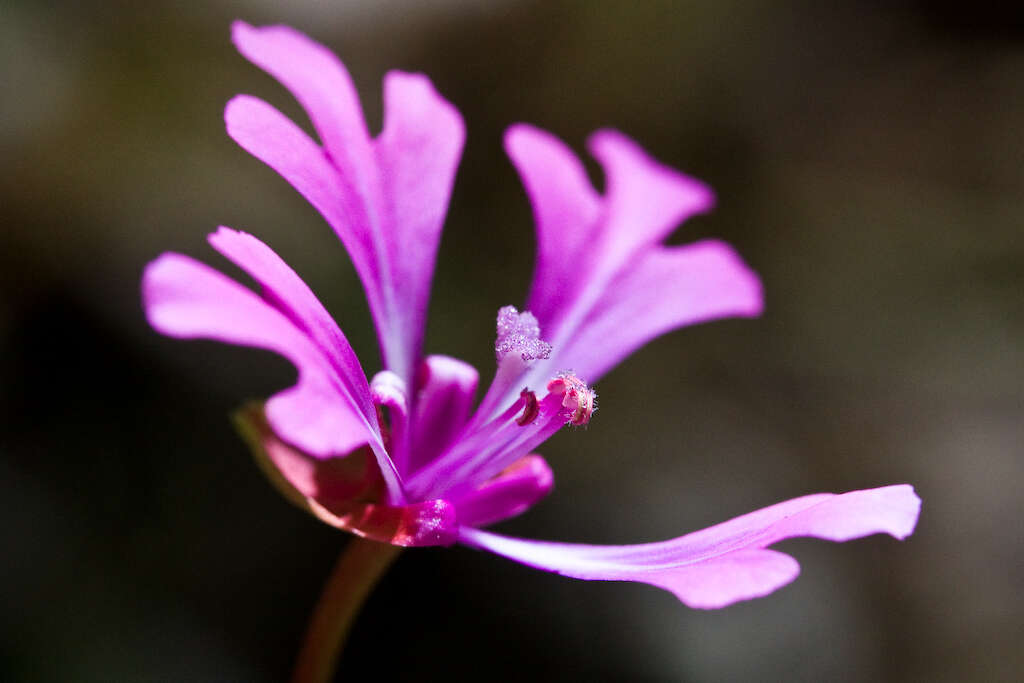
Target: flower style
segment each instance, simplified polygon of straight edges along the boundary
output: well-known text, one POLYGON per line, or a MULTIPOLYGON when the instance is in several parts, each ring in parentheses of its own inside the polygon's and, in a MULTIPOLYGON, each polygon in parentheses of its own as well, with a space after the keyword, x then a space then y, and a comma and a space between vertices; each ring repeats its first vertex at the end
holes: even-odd
POLYGON ((881 532, 905 539, 915 527, 920 502, 909 485, 800 497, 673 540, 630 546, 575 545, 514 539, 483 530, 484 526, 522 513, 551 490, 554 475, 534 449, 566 424, 586 424, 597 410, 595 392, 588 386, 648 340, 678 327, 729 316, 758 316, 763 308, 760 282, 728 245, 713 239, 678 247, 662 243, 678 224, 714 204, 708 187, 655 161, 631 140, 613 130, 595 133, 587 144, 607 177, 604 193, 594 190, 579 160, 558 138, 528 125, 514 125, 506 133, 505 146, 533 205, 538 243, 535 274, 524 311, 506 305, 497 312, 496 375, 474 411, 478 372, 457 358, 422 354, 425 315, 438 242, 464 140, 463 119, 423 75, 391 72, 384 78, 384 129, 371 138, 353 85, 343 65, 325 48, 286 26, 258 28, 236 22, 232 37, 241 53, 290 89, 312 120, 319 144, 272 106, 254 97, 239 94, 225 108, 227 132, 239 145, 277 171, 321 213, 348 250, 365 290, 380 343, 383 369, 369 381, 344 335, 308 287, 271 249, 251 235, 223 227, 209 237, 210 245, 259 283, 259 294, 185 255, 165 253, 147 266, 142 283, 145 312, 154 329, 177 338, 205 338, 271 350, 292 362, 299 373, 296 385, 240 412, 238 421, 270 479, 291 499, 328 524, 376 540, 403 546, 465 544, 538 568, 582 579, 638 581, 665 588, 691 607, 715 608, 769 593, 795 578, 800 568, 792 557, 767 547, 782 539, 805 535, 839 542, 881 532))

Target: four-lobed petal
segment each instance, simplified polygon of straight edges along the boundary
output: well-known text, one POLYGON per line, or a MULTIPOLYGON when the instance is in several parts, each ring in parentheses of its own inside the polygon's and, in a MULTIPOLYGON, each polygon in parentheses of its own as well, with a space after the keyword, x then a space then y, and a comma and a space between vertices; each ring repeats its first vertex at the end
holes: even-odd
POLYGON ((146 267, 142 283, 143 305, 151 325, 161 333, 181 338, 202 338, 272 350, 290 360, 299 371, 298 384, 272 397, 266 404, 267 418, 279 435, 311 455, 321 459, 345 455, 364 444, 369 445, 378 460, 391 502, 404 499, 400 476, 386 452, 363 370, 343 334, 306 285, 270 248, 252 236, 223 227, 209 239, 218 250, 253 277, 264 288, 262 297, 209 267, 180 254, 166 253, 146 267))
POLYGON ((384 128, 378 137, 370 138, 356 92, 345 66, 327 49, 287 26, 254 27, 238 21, 233 26, 233 39, 241 53, 284 85, 306 110, 322 143, 322 148, 272 106, 252 96, 238 96, 229 103, 224 114, 229 133, 241 146, 276 170, 318 209, 347 248, 365 289, 378 333, 385 367, 411 383, 421 349, 429 291, 441 230, 464 141, 464 126, 459 112, 436 92, 426 76, 393 71, 384 78, 384 128))
MULTIPOLYGON (((554 352, 524 373, 524 382, 532 387, 567 366, 592 383, 635 350, 658 335, 679 327, 720 318, 758 316, 763 308, 760 281, 730 246, 713 240, 674 248, 660 244, 681 222, 712 207, 714 200, 709 187, 656 161, 625 135, 605 129, 590 137, 588 148, 601 165, 607 182, 604 195, 594 190, 579 159, 565 144, 551 134, 525 124, 512 126, 505 135, 505 148, 520 175, 534 211, 538 245, 535 270, 527 307, 537 318, 554 352)), ((513 393, 506 392, 498 406, 512 401, 513 393)))

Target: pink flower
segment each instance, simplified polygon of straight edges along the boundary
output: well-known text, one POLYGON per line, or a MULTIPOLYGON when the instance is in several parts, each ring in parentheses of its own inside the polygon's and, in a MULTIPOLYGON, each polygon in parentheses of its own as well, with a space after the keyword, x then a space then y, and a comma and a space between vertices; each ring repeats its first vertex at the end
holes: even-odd
POLYGON ((713 608, 769 593, 793 579, 799 570, 795 559, 767 547, 782 539, 807 535, 839 542, 881 532, 903 539, 913 531, 921 503, 909 485, 797 498, 670 541, 632 546, 571 545, 513 539, 480 528, 521 513, 552 489, 552 471, 534 449, 567 423, 586 424, 597 408, 591 383, 653 337, 682 326, 729 316, 756 316, 762 311, 761 283, 729 246, 713 239, 679 247, 662 244, 680 222, 713 206, 708 187, 658 163, 627 137, 612 131, 597 132, 588 143, 607 178, 605 193, 594 191, 578 158, 554 136, 527 125, 512 126, 504 146, 521 176, 536 215, 538 251, 534 278, 524 312, 507 305, 498 311, 495 377, 474 411, 477 371, 454 357, 421 355, 425 316, 439 237, 465 135, 461 117, 423 75, 391 72, 384 79, 384 130, 371 139, 348 72, 328 50, 288 27, 256 28, 237 22, 232 34, 240 52, 287 87, 310 115, 320 145, 267 102, 241 94, 230 101, 225 112, 228 134, 244 148, 276 170, 321 212, 346 247, 364 286, 380 342, 384 369, 369 380, 341 330, 305 284, 269 247, 250 235, 223 227, 209 237, 211 245, 260 284, 259 294, 185 255, 165 253, 146 267, 142 287, 145 311, 154 329, 178 338, 206 338, 275 351, 295 364, 297 384, 240 413, 239 421, 269 476, 287 496, 329 524, 373 539, 409 546, 461 543, 575 578, 639 581, 665 588, 692 607, 713 608))

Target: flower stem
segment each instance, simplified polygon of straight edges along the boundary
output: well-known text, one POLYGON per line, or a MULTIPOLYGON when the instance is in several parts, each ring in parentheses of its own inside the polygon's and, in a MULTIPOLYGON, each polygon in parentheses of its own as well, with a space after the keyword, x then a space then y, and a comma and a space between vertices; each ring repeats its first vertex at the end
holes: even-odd
POLYGON ((313 614, 291 679, 292 683, 325 683, 330 680, 354 619, 370 592, 397 556, 402 548, 353 536, 343 551, 324 588, 313 614))

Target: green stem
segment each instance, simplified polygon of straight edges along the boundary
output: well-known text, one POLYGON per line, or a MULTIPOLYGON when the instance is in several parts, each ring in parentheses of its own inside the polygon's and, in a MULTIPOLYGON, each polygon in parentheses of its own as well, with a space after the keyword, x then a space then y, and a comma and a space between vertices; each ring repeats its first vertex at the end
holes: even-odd
POLYGON ((327 683, 334 672, 340 652, 356 616, 370 592, 402 549, 389 544, 353 537, 346 546, 324 588, 311 619, 304 643, 298 656, 291 683, 327 683))

